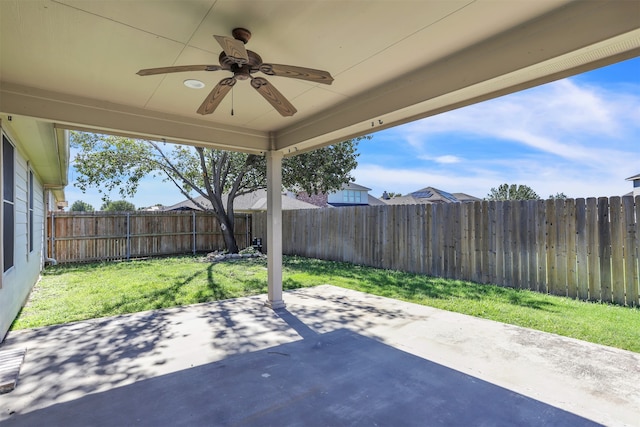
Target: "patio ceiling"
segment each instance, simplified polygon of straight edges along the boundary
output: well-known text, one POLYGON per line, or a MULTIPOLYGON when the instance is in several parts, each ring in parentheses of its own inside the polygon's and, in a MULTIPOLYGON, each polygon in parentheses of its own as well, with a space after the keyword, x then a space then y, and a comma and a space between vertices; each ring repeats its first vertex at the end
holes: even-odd
POLYGON ((465 0, 431 1, 319 1, 165 0, 161 1, 1 0, 0 5, 0 119, 10 115, 39 119, 60 128, 81 129, 258 153, 273 149, 288 155, 382 129, 640 55, 640 3, 636 1, 584 1, 548 0, 526 1, 465 0), (254 34, 247 47, 261 55, 264 61, 327 70, 336 79, 331 86, 281 77, 265 76, 299 111, 292 117, 282 117, 246 82, 240 81, 212 115, 201 116, 195 112, 209 91, 229 73, 200 71, 141 77, 135 74, 141 68, 194 64, 217 64, 221 49, 212 35, 229 36, 234 27, 245 27, 254 34), (185 79, 199 79, 207 85, 202 91, 183 86, 185 79))

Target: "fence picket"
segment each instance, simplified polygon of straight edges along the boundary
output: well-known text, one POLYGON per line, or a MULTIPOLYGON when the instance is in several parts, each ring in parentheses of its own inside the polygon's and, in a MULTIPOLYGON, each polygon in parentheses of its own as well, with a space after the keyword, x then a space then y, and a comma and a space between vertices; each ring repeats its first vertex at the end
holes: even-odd
POLYGON ((586 221, 586 203, 585 199, 581 198, 575 200, 576 224, 576 263, 577 299, 586 300, 589 298, 588 273, 588 266, 587 262, 588 258, 588 247, 586 221))
POLYGON ((555 202, 554 200, 549 200, 545 201, 546 209, 547 246, 547 260, 548 292, 552 294, 558 294, 558 270, 557 263, 558 259, 557 254, 558 235, 557 221, 558 221, 555 202))
POLYGON ((605 302, 612 302, 611 279, 611 233, 609 217, 609 200, 605 196, 598 199, 598 221, 599 243, 600 288, 601 296, 601 300, 605 302))
MULTIPOLYGON (((636 224, 640 219, 634 218, 634 199, 631 197, 622 197, 623 220, 622 229, 624 233, 624 268, 626 304, 630 306, 638 306, 638 293, 639 287, 637 263, 638 258, 637 254, 639 243, 638 245, 636 230, 636 224)), ((637 200, 640 202, 640 198, 637 200)))
POLYGON ((611 230, 611 239, 612 243, 611 250, 611 286, 613 303, 625 305, 624 261, 623 253, 624 245, 624 240, 622 208, 621 198, 616 196, 609 199, 610 224, 611 230))
POLYGON ((504 246, 505 224, 504 219, 505 207, 504 209, 505 203, 501 201, 496 201, 495 222, 495 244, 496 260, 495 283, 501 286, 505 286, 505 278, 507 274, 504 267, 504 246))
POLYGON ((488 204, 488 213, 486 217, 488 234, 487 237, 488 245, 487 258, 487 271, 485 283, 498 284, 497 278, 498 272, 498 256, 499 248, 497 242, 498 242, 497 223, 497 206, 498 202, 494 201, 490 201, 488 204))
POLYGON ((597 301, 601 299, 600 272, 599 255, 600 250, 599 239, 598 206, 596 198, 588 198, 586 202, 587 209, 586 213, 588 252, 587 252, 589 300, 597 301))
POLYGON ((522 288, 521 275, 521 267, 522 245, 521 230, 522 226, 521 222, 522 216, 522 207, 523 203, 521 201, 517 201, 511 204, 512 208, 510 219, 511 227, 511 234, 510 243, 511 247, 510 252, 511 259, 512 279, 511 286, 519 289, 522 288))
POLYGON ((425 242, 427 242, 427 246, 425 264, 425 274, 435 276, 434 265, 434 233, 433 226, 434 222, 433 215, 433 206, 429 205, 425 205, 425 242))
POLYGON ((535 207, 536 211, 536 219, 535 230, 537 245, 536 257, 537 265, 537 274, 536 291, 543 293, 548 293, 548 282, 547 253, 547 243, 546 238, 547 228, 546 224, 547 220, 546 203, 542 200, 538 200, 535 207))
POLYGON ((556 260, 555 265, 556 270, 555 275, 556 279, 554 288, 552 293, 562 296, 567 296, 567 254, 568 250, 567 245, 567 216, 565 200, 561 199, 554 200, 555 224, 555 234, 556 238, 555 257, 556 260))
POLYGON ((575 200, 571 199, 565 200, 566 224, 566 269, 567 291, 567 296, 573 298, 577 298, 577 278, 576 265, 577 261, 576 242, 576 221, 575 200))
POLYGON ((483 254, 487 252, 486 239, 486 234, 482 232, 487 229, 483 226, 482 220, 486 215, 486 202, 473 202, 471 206, 474 214, 469 216, 473 218, 473 254, 474 259, 472 281, 482 283, 483 281, 482 273, 483 269, 483 254))
POLYGON ((528 290, 537 291, 538 281, 537 275, 538 271, 537 264, 538 242, 536 236, 536 214, 537 200, 532 200, 527 202, 528 220, 527 218, 528 226, 527 232, 528 246, 528 260, 529 264, 528 269, 528 278, 527 276, 528 290))

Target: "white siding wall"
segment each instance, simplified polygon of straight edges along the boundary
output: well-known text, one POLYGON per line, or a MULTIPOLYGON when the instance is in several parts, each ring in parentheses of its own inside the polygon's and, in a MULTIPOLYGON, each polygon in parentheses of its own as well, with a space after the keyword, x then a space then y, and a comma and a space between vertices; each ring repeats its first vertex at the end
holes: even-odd
POLYGON ((43 237, 45 216, 44 199, 44 188, 34 171, 34 244, 33 251, 29 252, 28 225, 29 212, 28 207, 29 198, 28 193, 29 187, 28 183, 29 171, 28 163, 20 149, 20 142, 8 135, 15 148, 15 231, 14 254, 14 266, 3 274, 0 292, 0 342, 3 340, 11 324, 17 315, 39 277, 43 264, 44 241, 43 237))

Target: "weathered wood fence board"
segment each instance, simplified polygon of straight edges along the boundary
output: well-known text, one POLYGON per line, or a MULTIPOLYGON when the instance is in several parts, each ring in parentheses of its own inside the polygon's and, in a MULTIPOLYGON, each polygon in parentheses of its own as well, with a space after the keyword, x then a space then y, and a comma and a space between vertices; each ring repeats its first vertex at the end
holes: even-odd
MULTIPOLYGON (((588 300, 611 302, 632 306, 640 306, 640 197, 603 198, 503 202, 487 201, 460 204, 400 205, 289 211, 283 213, 283 249, 284 253, 407 271, 443 277, 489 283, 588 300)), ((265 238, 266 234, 266 213, 254 214, 253 236, 265 238)))
MULTIPOLYGON (((54 212, 49 215, 48 234, 49 254, 60 263, 102 260, 114 260, 202 252, 224 249, 224 242, 218 222, 212 214, 201 212, 138 212, 120 213, 98 212, 87 213, 75 212, 54 212)), ((236 240, 241 249, 250 245, 251 215, 237 215, 235 219, 236 227, 236 240)))

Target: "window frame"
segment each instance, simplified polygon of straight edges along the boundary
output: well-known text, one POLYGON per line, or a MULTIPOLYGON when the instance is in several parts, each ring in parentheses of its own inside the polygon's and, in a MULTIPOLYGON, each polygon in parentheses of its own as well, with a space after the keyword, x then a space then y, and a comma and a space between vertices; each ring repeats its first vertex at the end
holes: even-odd
POLYGON ((342 199, 343 203, 362 204, 362 192, 357 190, 353 190, 345 189, 346 190, 342 190, 342 199))
POLYGON ((2 143, 0 151, 0 160, 2 165, 1 182, 1 193, 0 198, 2 202, 1 224, 2 234, 2 254, 0 262, 2 263, 2 273, 5 274, 15 266, 15 200, 16 184, 15 180, 16 158, 16 148, 8 136, 2 131, 2 143), (7 198, 7 192, 8 186, 11 186, 9 198, 7 198), (6 159, 7 154, 11 154, 11 159, 6 159), (8 170, 5 166, 9 166, 8 170), (10 215, 6 214, 10 211, 10 215))
POLYGON ((28 171, 28 190, 27 201, 27 227, 28 253, 32 254, 35 248, 34 231, 35 226, 34 225, 34 174, 33 170, 29 166, 28 171))

